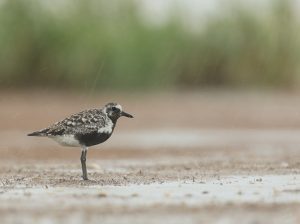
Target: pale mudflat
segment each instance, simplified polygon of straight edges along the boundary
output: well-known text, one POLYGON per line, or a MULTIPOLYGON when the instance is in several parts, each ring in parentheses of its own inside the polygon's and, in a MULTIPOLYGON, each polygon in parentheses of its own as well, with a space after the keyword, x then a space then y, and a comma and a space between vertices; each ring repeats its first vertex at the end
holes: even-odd
POLYGON ((65 103, 78 96, 57 96, 50 94, 43 95, 49 103, 45 106, 41 97, 30 93, 14 94, 9 93, 1 102, 7 106, 0 111, 0 115, 6 119, 1 120, 0 165, 0 211, 1 223, 171 223, 300 223, 300 106, 298 95, 282 94, 267 94, 260 96, 253 94, 223 94, 195 93, 182 95, 162 94, 161 98, 154 96, 142 96, 138 99, 129 97, 119 100, 137 116, 130 123, 122 122, 115 134, 107 143, 91 148, 87 160, 90 181, 81 181, 80 150, 75 148, 64 148, 47 139, 37 139, 27 138, 25 134, 82 109, 92 107, 99 101, 99 105, 107 100, 107 96, 82 101, 84 105, 71 104, 65 103), (160 105, 163 109, 176 108, 175 112, 167 115, 152 111, 146 110, 160 105), (184 116, 186 107, 191 108, 192 113, 184 116), (150 101, 143 109, 139 105, 146 100, 150 101), (181 102, 185 107, 178 107, 181 102), (153 117, 154 121, 149 120, 149 116, 153 117), (41 112, 47 113, 43 118, 41 112))

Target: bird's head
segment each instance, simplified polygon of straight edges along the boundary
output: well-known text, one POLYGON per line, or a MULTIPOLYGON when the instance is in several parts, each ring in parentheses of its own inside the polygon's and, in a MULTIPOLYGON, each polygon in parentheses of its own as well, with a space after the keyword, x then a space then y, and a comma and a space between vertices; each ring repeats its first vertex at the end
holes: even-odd
POLYGON ((121 105, 116 103, 107 103, 103 109, 103 110, 107 115, 110 119, 115 120, 115 121, 122 116, 124 116, 129 118, 133 118, 133 116, 128 113, 124 112, 121 105))

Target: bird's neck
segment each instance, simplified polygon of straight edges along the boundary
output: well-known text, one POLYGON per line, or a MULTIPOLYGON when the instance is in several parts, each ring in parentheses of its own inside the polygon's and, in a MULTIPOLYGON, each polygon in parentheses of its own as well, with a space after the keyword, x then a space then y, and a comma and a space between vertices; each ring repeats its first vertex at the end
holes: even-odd
POLYGON ((108 119, 110 119, 112 121, 113 125, 114 128, 116 124, 118 119, 117 117, 108 117, 108 119))

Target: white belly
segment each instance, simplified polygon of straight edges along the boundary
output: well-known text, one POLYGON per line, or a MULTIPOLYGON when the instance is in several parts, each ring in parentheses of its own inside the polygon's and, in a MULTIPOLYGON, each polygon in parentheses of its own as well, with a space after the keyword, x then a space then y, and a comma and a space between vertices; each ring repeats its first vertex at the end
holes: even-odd
POLYGON ((54 140, 60 144, 64 146, 79 147, 81 146, 78 140, 76 139, 75 139, 74 135, 64 135, 60 136, 51 136, 50 138, 54 140))

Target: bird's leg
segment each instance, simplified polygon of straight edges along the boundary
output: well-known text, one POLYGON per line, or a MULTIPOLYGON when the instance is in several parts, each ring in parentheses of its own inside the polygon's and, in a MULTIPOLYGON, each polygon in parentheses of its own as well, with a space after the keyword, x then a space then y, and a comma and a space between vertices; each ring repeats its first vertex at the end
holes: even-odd
POLYGON ((86 165, 86 161, 87 149, 88 149, 87 147, 83 147, 82 149, 81 158, 82 171, 83 175, 82 176, 83 180, 88 180, 87 173, 86 165))

